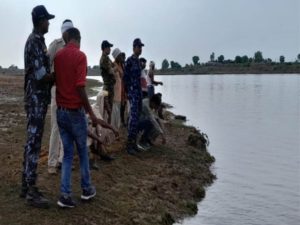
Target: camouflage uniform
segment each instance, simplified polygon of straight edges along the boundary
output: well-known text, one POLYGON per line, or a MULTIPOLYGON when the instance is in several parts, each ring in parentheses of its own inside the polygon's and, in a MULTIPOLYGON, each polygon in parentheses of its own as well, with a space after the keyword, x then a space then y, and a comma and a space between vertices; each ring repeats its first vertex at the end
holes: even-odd
POLYGON ((139 58, 134 55, 127 59, 125 66, 125 73, 123 78, 126 90, 128 95, 128 99, 130 103, 130 113, 128 125, 128 140, 131 141, 136 141, 136 139, 138 131, 138 126, 139 116, 142 106, 142 93, 140 77, 141 77, 141 70, 139 58))
POLYGON ((113 66, 112 62, 109 57, 109 56, 102 54, 102 55, 100 59, 100 73, 103 79, 104 86, 103 89, 109 92, 108 98, 111 109, 112 109, 113 102, 114 96, 114 86, 116 82, 115 77, 113 71, 113 66))
POLYGON ((23 186, 26 185, 35 185, 37 175, 36 174, 37 165, 40 151, 44 125, 46 113, 47 113, 47 107, 50 102, 51 96, 51 84, 44 81, 43 78, 45 75, 50 73, 50 62, 47 53, 47 48, 45 44, 45 40, 43 36, 34 32, 28 37, 25 47, 24 55, 25 65, 24 99, 25 105, 25 109, 27 116, 27 141, 24 150, 23 172, 22 181, 23 186))

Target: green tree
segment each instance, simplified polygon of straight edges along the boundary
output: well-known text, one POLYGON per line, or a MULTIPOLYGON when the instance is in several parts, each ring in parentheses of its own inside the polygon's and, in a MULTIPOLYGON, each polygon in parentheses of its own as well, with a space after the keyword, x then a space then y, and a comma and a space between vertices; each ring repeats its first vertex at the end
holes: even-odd
POLYGON ((285 61, 285 57, 282 55, 279 57, 280 63, 284 63, 285 61))
POLYGON ((245 56, 242 56, 241 61, 242 59, 242 63, 248 63, 249 61, 249 59, 247 55, 243 55, 245 56))
POLYGON ((172 61, 170 62, 171 68, 172 69, 181 69, 182 68, 180 64, 176 62, 172 61))
POLYGON ((263 62, 263 56, 261 51, 257 51, 256 53, 255 51, 254 57, 254 61, 255 63, 259 63, 263 62))
POLYGON ((240 56, 236 56, 235 59, 235 63, 242 63, 242 57, 240 56))
POLYGON ((220 55, 218 58, 218 62, 223 63, 225 58, 224 55, 220 55))
POLYGON ((194 65, 198 65, 199 64, 199 60, 200 60, 199 56, 194 56, 193 55, 192 60, 194 64, 194 65))
POLYGON ((170 66, 168 60, 166 59, 164 59, 162 63, 162 70, 167 70, 169 67, 170 66))
POLYGON ((213 51, 210 56, 210 61, 213 62, 215 61, 215 53, 213 51))
POLYGON ((298 54, 297 57, 298 62, 300 62, 300 54, 298 54))

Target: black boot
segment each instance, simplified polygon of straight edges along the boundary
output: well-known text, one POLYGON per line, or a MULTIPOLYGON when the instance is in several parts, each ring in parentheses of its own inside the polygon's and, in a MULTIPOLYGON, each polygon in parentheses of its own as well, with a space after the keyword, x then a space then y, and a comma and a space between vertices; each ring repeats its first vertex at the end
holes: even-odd
POLYGON ((45 198, 41 192, 39 192, 38 188, 34 186, 30 186, 29 185, 28 190, 26 197, 28 205, 39 208, 49 208, 49 201, 45 198))
POLYGON ((126 150, 129 155, 136 155, 137 152, 136 151, 137 147, 136 149, 135 142, 131 140, 128 140, 126 146, 126 150))

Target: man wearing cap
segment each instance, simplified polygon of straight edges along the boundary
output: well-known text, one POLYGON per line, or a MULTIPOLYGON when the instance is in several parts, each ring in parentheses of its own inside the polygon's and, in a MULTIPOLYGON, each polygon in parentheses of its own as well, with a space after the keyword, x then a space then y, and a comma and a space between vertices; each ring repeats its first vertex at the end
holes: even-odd
MULTIPOLYGON (((51 174, 57 174, 57 167, 62 164, 63 152, 63 148, 60 137, 57 123, 56 112, 57 108, 56 99, 56 87, 54 84, 51 90, 51 131, 49 147, 48 162, 48 173, 51 174)), ((65 46, 68 34, 67 33, 68 29, 73 28, 73 24, 71 20, 68 19, 63 22, 61 29, 62 37, 53 41, 49 46, 48 53, 50 60, 51 72, 54 72, 54 64, 53 64, 56 53, 65 46)))
POLYGON ((108 121, 110 124, 111 120, 111 116, 113 103, 114 95, 114 86, 116 81, 114 75, 112 62, 109 57, 111 51, 111 47, 114 45, 110 43, 106 40, 104 40, 101 45, 102 53, 102 55, 100 59, 100 73, 103 79, 104 86, 103 89, 107 91, 108 91, 108 96, 109 110, 108 121))
POLYGON ((40 5, 32 9, 33 32, 29 36, 26 42, 24 54, 25 68, 24 98, 25 104, 25 109, 27 116, 27 139, 24 150, 24 157, 22 179, 22 189, 20 197, 26 197, 28 204, 37 207, 45 208, 49 206, 49 202, 38 190, 36 186, 37 173, 36 172, 40 152, 45 119, 48 105, 50 103, 51 95, 50 91, 54 78, 50 73, 50 62, 47 53, 47 48, 45 44, 44 34, 48 33, 49 24, 49 20, 54 18, 55 16, 48 13, 45 7, 40 5))
POLYGON ((133 43, 133 55, 128 58, 125 64, 125 72, 123 80, 124 80, 126 90, 128 95, 128 99, 130 103, 130 113, 128 127, 128 137, 126 149, 128 154, 134 155, 138 149, 136 143, 136 139, 138 131, 139 114, 142 107, 142 101, 141 78, 141 69, 139 57, 142 52, 142 48, 144 45, 138 37, 133 43))

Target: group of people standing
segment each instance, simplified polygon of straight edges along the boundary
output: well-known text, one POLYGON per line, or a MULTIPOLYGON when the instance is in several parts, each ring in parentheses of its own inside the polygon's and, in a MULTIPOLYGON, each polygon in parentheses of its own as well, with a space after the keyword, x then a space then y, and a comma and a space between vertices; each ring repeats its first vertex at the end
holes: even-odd
POLYGON ((82 191, 81 200, 91 200, 96 194, 96 188, 91 184, 90 169, 90 158, 88 154, 88 145, 92 153, 96 153, 108 160, 113 159, 105 153, 105 145, 111 143, 119 136, 119 132, 122 125, 127 125, 127 135, 126 152, 131 155, 150 148, 156 138, 161 134, 162 144, 166 142, 161 121, 153 112, 162 110, 161 95, 154 93, 154 85, 163 84, 154 80, 154 63, 151 61, 149 72, 145 71, 146 59, 140 57, 144 43, 138 38, 133 41, 133 54, 126 59, 125 53, 116 47, 112 52, 114 63, 109 58, 113 45, 106 40, 101 43, 102 55, 100 61, 100 73, 103 79, 103 89, 99 92, 95 105, 90 105, 85 88, 87 72, 87 57, 80 49, 81 35, 79 30, 74 27, 71 20, 64 20, 61 29, 62 37, 53 41, 47 50, 44 35, 48 32, 49 22, 55 16, 48 13, 44 6, 40 5, 32 9, 32 19, 34 28, 27 40, 24 53, 25 67, 24 97, 27 120, 27 139, 24 151, 21 197, 26 198, 28 204, 36 207, 49 208, 49 202, 38 189, 36 185, 37 175, 37 168, 47 110, 49 104, 51 103, 51 131, 48 162, 48 172, 55 175, 61 167, 61 175, 60 196, 57 203, 60 207, 76 207, 72 197, 71 184, 72 165, 74 153, 74 143, 77 150, 80 163, 81 185, 82 191))

